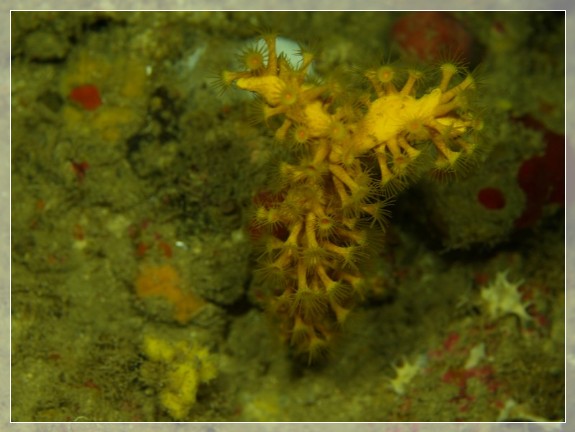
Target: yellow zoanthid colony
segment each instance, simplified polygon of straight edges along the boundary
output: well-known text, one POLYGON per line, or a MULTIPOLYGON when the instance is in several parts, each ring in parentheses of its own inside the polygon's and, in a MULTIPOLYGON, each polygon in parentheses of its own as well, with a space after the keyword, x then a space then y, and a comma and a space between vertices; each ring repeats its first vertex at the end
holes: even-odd
POLYGON ((186 418, 190 410, 196 403, 196 398, 199 386, 212 380, 217 374, 217 369, 213 357, 205 347, 182 340, 171 342, 149 335, 145 335, 143 345, 143 350, 149 361, 163 366, 162 379, 160 384, 159 395, 161 405, 175 420, 182 420, 186 418))
POLYGON ((388 202, 417 175, 455 173, 474 160, 481 145, 478 133, 483 124, 473 97, 476 86, 473 76, 456 62, 445 62, 428 72, 394 63, 380 65, 362 73, 368 88, 355 91, 329 79, 322 82, 309 73, 314 55, 301 48, 299 64, 292 64, 285 54, 276 52, 276 35, 262 35, 265 44, 259 43, 241 52, 242 70, 222 72, 219 84, 254 92, 262 102, 261 119, 268 124, 276 123, 275 139, 295 147, 293 163, 283 162, 277 167, 277 189, 255 210, 254 225, 264 232, 258 272, 269 282, 273 296, 269 307, 280 318, 283 335, 298 351, 309 354, 310 359, 322 353, 348 315, 354 303, 363 296, 363 280, 357 264, 369 253, 372 222, 385 223, 388 202))

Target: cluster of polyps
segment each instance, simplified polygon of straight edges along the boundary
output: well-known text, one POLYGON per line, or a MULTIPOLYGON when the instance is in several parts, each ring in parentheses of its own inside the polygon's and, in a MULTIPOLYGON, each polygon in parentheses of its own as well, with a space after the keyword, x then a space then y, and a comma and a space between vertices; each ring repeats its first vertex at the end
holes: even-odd
POLYGON ((279 118, 275 139, 297 146, 296 163, 281 163, 277 169, 277 186, 274 197, 259 205, 255 212, 254 225, 268 229, 263 238, 259 272, 272 286, 271 309, 281 318, 283 333, 292 344, 312 357, 324 351, 328 342, 347 317, 352 306, 362 294, 362 279, 357 264, 368 254, 369 220, 384 223, 387 213, 386 204, 412 177, 425 171, 453 172, 472 158, 477 148, 476 131, 481 123, 467 98, 475 86, 472 75, 461 76, 462 69, 454 63, 446 63, 440 66, 436 85, 420 89, 428 77, 420 71, 388 64, 364 72, 373 90, 369 95, 360 93, 352 100, 344 95, 341 86, 331 80, 319 83, 310 78, 309 70, 314 56, 302 49, 300 62, 294 66, 284 53, 277 55, 275 35, 263 36, 265 46, 260 43, 246 49, 239 55, 244 70, 223 72, 219 83, 226 87, 230 85, 256 93, 262 102, 261 119, 268 124, 279 118))

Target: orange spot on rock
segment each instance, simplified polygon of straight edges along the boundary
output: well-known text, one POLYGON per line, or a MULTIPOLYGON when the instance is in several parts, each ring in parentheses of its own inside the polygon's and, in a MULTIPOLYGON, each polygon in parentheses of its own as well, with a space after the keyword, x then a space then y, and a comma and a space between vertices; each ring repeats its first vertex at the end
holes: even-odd
POLYGON ((149 245, 143 242, 141 242, 137 244, 136 251, 136 256, 139 258, 141 258, 145 256, 149 249, 150 248, 149 245))
POLYGON ((173 255, 173 251, 169 243, 166 242, 162 240, 159 240, 157 244, 158 247, 162 252, 166 258, 171 258, 173 255))
POLYGON ((203 300, 197 296, 191 293, 182 290, 182 283, 180 274, 174 266, 168 264, 156 265, 144 264, 140 266, 140 271, 135 283, 136 293, 139 298, 145 299, 151 297, 155 297, 163 299, 171 305, 174 313, 174 319, 181 324, 187 323, 205 304, 203 300))
POLYGON ((78 223, 73 226, 73 228, 72 232, 74 239, 80 241, 85 239, 85 232, 83 226, 80 224, 78 223))
POLYGON ((73 171, 75 173, 79 183, 82 183, 90 166, 88 162, 84 161, 79 162, 71 161, 73 171))

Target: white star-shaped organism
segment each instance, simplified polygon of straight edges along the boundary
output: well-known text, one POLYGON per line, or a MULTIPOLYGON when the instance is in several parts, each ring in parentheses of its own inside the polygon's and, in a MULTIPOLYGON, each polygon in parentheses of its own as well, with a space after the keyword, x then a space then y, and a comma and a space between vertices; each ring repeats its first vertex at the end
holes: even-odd
POLYGON ((522 303, 521 294, 517 289, 525 282, 522 280, 512 282, 507 279, 508 270, 496 274, 495 282, 481 289, 481 299, 485 302, 487 310, 491 318, 496 319, 509 314, 513 314, 519 317, 523 323, 532 320, 526 309, 529 303, 522 303))

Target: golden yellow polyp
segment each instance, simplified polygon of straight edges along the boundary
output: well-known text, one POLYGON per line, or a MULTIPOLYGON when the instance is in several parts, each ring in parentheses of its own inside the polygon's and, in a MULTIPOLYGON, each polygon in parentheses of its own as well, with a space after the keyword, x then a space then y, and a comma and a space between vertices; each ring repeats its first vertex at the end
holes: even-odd
POLYGON ((285 87, 285 83, 279 77, 273 76, 262 76, 260 77, 245 77, 239 78, 236 82, 236 86, 241 89, 251 91, 261 95, 264 97, 266 102, 271 105, 277 105, 279 101, 279 97, 282 89, 285 87))

